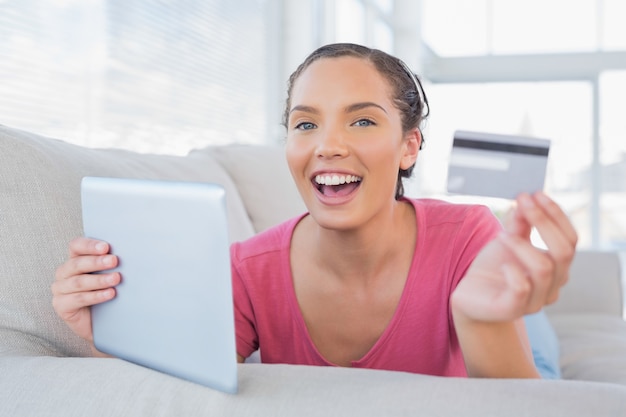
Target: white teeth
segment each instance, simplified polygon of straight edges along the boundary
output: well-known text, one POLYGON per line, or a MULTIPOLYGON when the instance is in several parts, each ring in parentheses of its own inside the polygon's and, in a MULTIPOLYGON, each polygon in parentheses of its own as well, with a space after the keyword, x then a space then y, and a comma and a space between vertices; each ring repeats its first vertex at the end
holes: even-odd
POLYGON ((359 182, 363 178, 352 175, 340 175, 334 174, 332 175, 317 175, 315 178, 315 183, 322 185, 338 185, 348 183, 359 182))

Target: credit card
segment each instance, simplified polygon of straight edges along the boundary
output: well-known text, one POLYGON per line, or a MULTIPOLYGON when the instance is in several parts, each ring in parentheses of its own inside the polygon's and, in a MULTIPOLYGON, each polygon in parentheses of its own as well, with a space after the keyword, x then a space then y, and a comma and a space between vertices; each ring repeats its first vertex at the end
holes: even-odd
POLYGON ((454 134, 453 146, 451 152, 448 170, 447 191, 452 194, 469 195, 514 199, 522 192, 532 193, 543 189, 544 185, 550 145, 550 140, 546 139, 516 135, 509 135, 457 130, 454 134))

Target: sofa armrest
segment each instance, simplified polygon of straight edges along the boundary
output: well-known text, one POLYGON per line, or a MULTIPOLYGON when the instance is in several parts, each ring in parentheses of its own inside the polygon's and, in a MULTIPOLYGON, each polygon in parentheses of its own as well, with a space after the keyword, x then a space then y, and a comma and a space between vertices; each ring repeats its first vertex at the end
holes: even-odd
POLYGON ((620 260, 617 252, 582 250, 577 252, 572 265, 569 282, 562 288, 559 300, 553 305, 546 307, 546 311, 549 316, 565 313, 590 313, 605 314, 622 317, 623 311, 623 299, 620 260))

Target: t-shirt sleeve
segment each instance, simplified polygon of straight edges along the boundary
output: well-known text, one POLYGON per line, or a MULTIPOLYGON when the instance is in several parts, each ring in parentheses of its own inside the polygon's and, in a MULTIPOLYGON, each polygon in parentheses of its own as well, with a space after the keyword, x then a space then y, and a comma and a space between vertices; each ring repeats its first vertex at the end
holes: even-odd
POLYGON ((231 247, 231 267, 233 292, 236 338, 236 345, 237 353, 245 358, 249 357, 253 352, 257 350, 259 345, 254 311, 252 302, 245 284, 245 277, 242 276, 238 255, 239 243, 234 243, 231 247))
POLYGON ((502 229, 502 225, 488 207, 480 205, 471 206, 466 216, 457 240, 458 262, 452 285, 453 290, 463 277, 478 254, 487 243, 496 238, 502 229))

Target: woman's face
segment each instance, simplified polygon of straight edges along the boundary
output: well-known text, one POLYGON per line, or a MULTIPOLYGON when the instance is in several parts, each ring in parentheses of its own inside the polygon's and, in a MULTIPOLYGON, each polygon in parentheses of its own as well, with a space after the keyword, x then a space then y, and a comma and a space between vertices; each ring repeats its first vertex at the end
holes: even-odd
POLYGON ((310 65, 294 83, 291 94, 291 105, 288 118, 286 156, 293 177, 304 201, 313 218, 322 226, 333 229, 348 229, 357 227, 393 205, 399 168, 407 169, 416 161, 419 145, 419 134, 418 129, 403 135, 400 112, 393 104, 390 87, 386 80, 369 61, 354 57, 321 58, 310 65))

